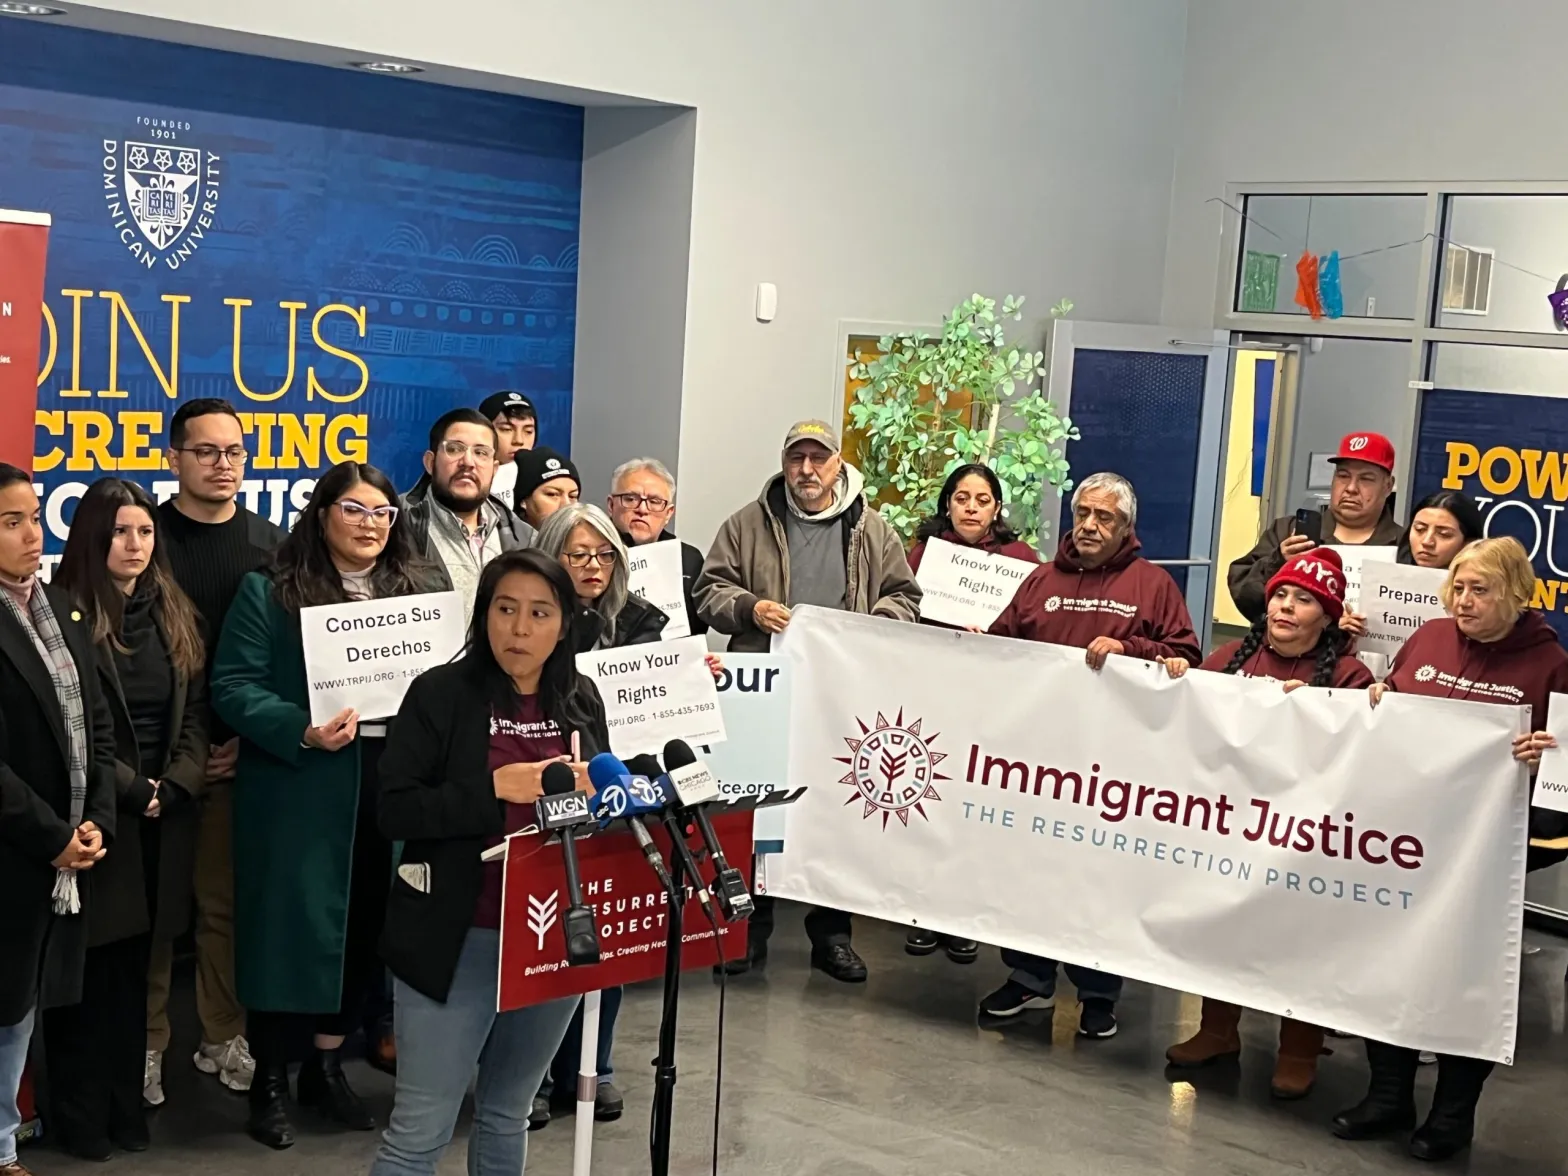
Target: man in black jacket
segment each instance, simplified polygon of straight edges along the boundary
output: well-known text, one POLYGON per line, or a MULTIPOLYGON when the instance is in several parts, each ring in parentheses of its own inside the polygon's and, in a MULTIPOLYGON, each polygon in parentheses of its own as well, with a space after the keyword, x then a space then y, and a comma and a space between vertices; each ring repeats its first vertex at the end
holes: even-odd
MULTIPOLYGON (((659 541, 678 541, 670 527, 675 511, 676 490, 674 477, 664 464, 652 457, 642 457, 623 463, 613 472, 611 492, 607 501, 608 512, 628 547, 659 541)), ((705 555, 695 546, 681 541, 682 577, 686 612, 692 634, 705 634, 708 627, 698 616, 692 594, 693 586, 703 567, 705 555)))

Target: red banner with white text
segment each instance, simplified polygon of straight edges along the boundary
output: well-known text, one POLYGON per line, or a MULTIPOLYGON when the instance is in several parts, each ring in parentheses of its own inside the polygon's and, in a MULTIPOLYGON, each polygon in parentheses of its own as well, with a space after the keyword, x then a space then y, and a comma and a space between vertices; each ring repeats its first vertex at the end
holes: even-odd
MULTIPOLYGON (((561 921, 568 901, 560 842, 545 843, 539 835, 515 836, 509 840, 504 881, 498 1007, 504 1011, 572 995, 651 979, 664 973, 669 901, 630 832, 598 833, 576 843, 583 900, 594 909, 601 961, 592 966, 568 967, 561 921)), ((683 968, 712 967, 719 959, 712 928, 690 890, 684 911, 683 968)), ((728 862, 748 872, 753 856, 751 811, 719 815, 712 822, 728 862)), ((718 916, 725 959, 741 957, 746 947, 746 925, 726 923, 718 916)), ((672 860, 670 840, 661 827, 650 825, 650 833, 667 863, 672 860)), ((710 860, 699 863, 703 879, 711 886, 714 870, 710 860)), ((692 841, 694 855, 700 842, 692 841)))
POLYGON ((0 459, 30 472, 33 466, 34 428, 42 319, 42 303, 50 218, 48 214, 0 210, 0 459))

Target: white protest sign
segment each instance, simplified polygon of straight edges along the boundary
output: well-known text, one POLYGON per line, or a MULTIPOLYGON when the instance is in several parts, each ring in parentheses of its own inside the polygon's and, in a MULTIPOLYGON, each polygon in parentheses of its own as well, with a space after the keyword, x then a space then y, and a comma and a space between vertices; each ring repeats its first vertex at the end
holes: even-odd
POLYGON ((1447 575, 1446 570, 1370 560, 1363 568, 1360 611, 1366 615, 1366 633, 1357 644, 1358 652, 1376 653, 1391 661, 1408 638, 1424 623, 1446 615, 1439 594, 1447 575))
POLYGON ((661 640, 670 641, 689 636, 691 631, 686 609, 682 571, 682 547, 678 541, 660 541, 629 548, 629 590, 661 610, 669 617, 669 622, 662 632, 661 640))
POLYGON ((952 543, 941 539, 930 539, 926 545, 917 578, 923 593, 920 609, 922 619, 957 626, 989 627, 1011 601, 1018 587, 1037 567, 1034 563, 952 543))
POLYGON ((451 591, 308 607, 300 610, 302 641, 309 693, 311 723, 318 726, 351 706, 362 719, 383 719, 395 714, 411 681, 426 669, 446 663, 461 652, 466 636, 462 600, 457 592, 451 591))
POLYGON ((1560 812, 1568 812, 1568 695, 1553 693, 1549 697, 1546 730, 1558 740, 1558 746, 1546 749, 1542 754, 1532 801, 1534 806, 1560 812))
POLYGON ((612 751, 621 758, 644 753, 661 754, 667 741, 678 738, 692 745, 722 743, 727 737, 713 677, 706 664, 707 645, 702 637, 688 637, 670 641, 578 654, 577 669, 595 681, 604 704, 612 751))
POLYGON ((1362 612, 1360 605, 1364 564, 1371 562, 1393 563, 1396 558, 1397 548, 1392 546, 1355 546, 1329 544, 1328 546, 1340 556, 1346 575, 1345 607, 1362 612))
MULTIPOLYGON (((788 788, 791 661, 782 655, 724 653, 722 657, 723 667, 716 686, 728 741, 703 752, 706 762, 718 779, 722 797, 728 801, 788 788)), ((775 806, 757 810, 753 833, 757 853, 778 853, 783 847, 787 806, 775 806)))

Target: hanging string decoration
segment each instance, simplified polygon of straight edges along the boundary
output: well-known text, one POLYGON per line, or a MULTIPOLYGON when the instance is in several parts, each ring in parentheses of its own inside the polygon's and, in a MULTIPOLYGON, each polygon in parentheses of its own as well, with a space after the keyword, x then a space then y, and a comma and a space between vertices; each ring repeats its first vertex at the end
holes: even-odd
POLYGON ((1306 309, 1312 319, 1316 320, 1324 318, 1324 309, 1319 288, 1319 267, 1318 258, 1309 251, 1304 251, 1296 264, 1298 282, 1294 302, 1306 309))

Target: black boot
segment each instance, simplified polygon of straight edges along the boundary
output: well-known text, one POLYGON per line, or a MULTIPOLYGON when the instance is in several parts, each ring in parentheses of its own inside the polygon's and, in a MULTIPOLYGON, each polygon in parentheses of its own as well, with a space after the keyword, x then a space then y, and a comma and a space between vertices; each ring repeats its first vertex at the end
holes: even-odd
POLYGON ((245 1130, 254 1139, 275 1150, 290 1148, 296 1140, 287 1113, 287 1103, 289 1091, 287 1064, 257 1064, 249 1093, 249 1114, 245 1130))
POLYGON ((1465 1057, 1440 1055, 1438 1078, 1430 1113, 1425 1123, 1414 1132, 1409 1144, 1409 1153, 1416 1158, 1429 1161, 1445 1161, 1468 1147, 1473 1137, 1475 1111, 1485 1081, 1493 1068, 1493 1063, 1465 1057))
POLYGON ((367 1131, 375 1129, 375 1121, 348 1083, 341 1066, 340 1049, 317 1049, 311 1059, 302 1066, 298 1077, 297 1094, 300 1105, 312 1107, 329 1118, 352 1130, 367 1131))
POLYGON ((1368 1094, 1359 1104, 1336 1115, 1332 1123, 1333 1133, 1340 1138, 1350 1140, 1373 1139, 1396 1131, 1409 1130, 1416 1123, 1413 1091, 1418 1062, 1418 1052, 1368 1039, 1365 1043, 1371 1073, 1368 1094))

